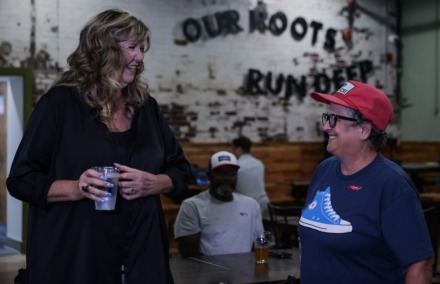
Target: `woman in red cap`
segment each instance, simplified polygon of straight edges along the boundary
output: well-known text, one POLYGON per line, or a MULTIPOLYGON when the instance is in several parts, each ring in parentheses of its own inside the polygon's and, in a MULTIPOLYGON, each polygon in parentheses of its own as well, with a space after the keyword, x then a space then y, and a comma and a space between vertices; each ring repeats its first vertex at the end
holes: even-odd
POLYGON ((321 162, 314 174, 307 195, 306 205, 300 219, 299 231, 301 240, 301 283, 431 283, 433 258, 434 254, 416 187, 401 167, 384 157, 378 152, 386 137, 385 130, 393 115, 393 109, 387 97, 380 91, 367 84, 349 80, 338 91, 331 95, 312 93, 312 98, 328 105, 328 112, 322 115, 323 130, 329 135, 327 149, 333 156, 321 162))

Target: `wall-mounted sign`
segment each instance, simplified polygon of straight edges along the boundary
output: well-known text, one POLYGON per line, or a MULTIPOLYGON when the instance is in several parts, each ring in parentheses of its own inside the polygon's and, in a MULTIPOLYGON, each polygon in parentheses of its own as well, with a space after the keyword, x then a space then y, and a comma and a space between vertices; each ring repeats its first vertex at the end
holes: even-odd
MULTIPOLYGON (((265 71, 249 68, 244 85, 245 95, 275 95, 287 100, 294 95, 301 101, 305 97, 310 86, 314 86, 314 91, 327 93, 339 88, 346 80, 354 80, 367 81, 367 76, 373 71, 373 64, 371 60, 354 61, 346 67, 334 69, 313 75, 313 81, 307 83, 307 75, 296 77, 289 74, 275 74, 270 71, 265 71)), ((259 32, 263 34, 267 32, 275 36, 279 36, 288 31, 294 41, 303 41, 307 34, 311 32, 311 46, 315 46, 321 40, 322 48, 329 52, 335 51, 337 30, 331 27, 324 29, 324 24, 313 20, 309 22, 303 17, 297 17, 290 22, 285 12, 279 11, 269 16, 264 4, 260 4, 254 9, 249 11, 249 33, 259 32)), ((200 19, 188 18, 183 23, 183 33, 187 41, 193 43, 203 38, 204 40, 220 36, 235 35, 245 30, 240 24, 240 13, 235 10, 227 10, 204 16, 200 19)))
MULTIPOLYGON (((268 31, 273 35, 278 36, 284 33, 289 26, 291 38, 296 41, 301 41, 311 31, 312 37, 311 45, 314 46, 317 42, 319 37, 322 36, 322 30, 324 26, 321 22, 311 21, 309 24, 304 17, 296 17, 289 25, 288 18, 284 12, 279 11, 269 17, 263 6, 258 6, 253 10, 249 10, 249 32, 259 31, 261 33, 268 31)), ((204 16, 200 19, 188 18, 182 24, 183 35, 187 41, 192 43, 196 42, 202 38, 214 38, 221 35, 224 36, 232 34, 237 34, 245 30, 239 25, 240 16, 239 12, 235 10, 228 10, 204 16)), ((333 28, 327 28, 323 37, 323 48, 330 51, 334 49, 335 45, 335 37, 338 31, 333 28)))
MULTIPOLYGON (((247 94, 256 95, 277 95, 287 100, 292 96, 296 95, 299 100, 302 100, 307 94, 307 85, 306 76, 302 75, 299 79, 290 74, 286 75, 283 74, 275 75, 270 71, 265 74, 261 71, 256 69, 249 69, 247 76, 247 84, 246 88, 247 94)), ((332 70, 332 74, 320 73, 316 74, 312 83, 315 92, 329 93, 333 90, 338 89, 345 81, 354 79, 355 80, 366 81, 368 74, 372 72, 373 68, 372 62, 369 60, 365 60, 353 64, 345 68, 337 69, 332 70)))

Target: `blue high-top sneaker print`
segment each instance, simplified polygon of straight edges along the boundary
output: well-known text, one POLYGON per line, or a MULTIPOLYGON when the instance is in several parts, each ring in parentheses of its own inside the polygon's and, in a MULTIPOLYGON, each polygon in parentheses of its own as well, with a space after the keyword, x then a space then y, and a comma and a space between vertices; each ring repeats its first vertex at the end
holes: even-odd
POLYGON ((314 229, 324 232, 331 233, 347 233, 352 231, 352 227, 351 223, 345 220, 342 220, 340 216, 336 213, 332 206, 331 201, 331 196, 330 187, 326 187, 325 191, 317 191, 315 195, 314 199, 309 205, 303 212, 299 221, 300 225, 314 229))

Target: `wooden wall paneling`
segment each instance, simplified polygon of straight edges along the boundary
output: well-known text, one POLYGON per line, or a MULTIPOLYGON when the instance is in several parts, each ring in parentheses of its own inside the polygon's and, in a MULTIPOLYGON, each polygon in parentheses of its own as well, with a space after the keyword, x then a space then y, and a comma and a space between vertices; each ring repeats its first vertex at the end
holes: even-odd
MULTIPOLYGON (((268 143, 254 144, 251 153, 265 164, 267 190, 270 198, 281 199, 291 199, 290 193, 291 185, 288 180, 294 179, 305 180, 310 179, 316 167, 324 157, 324 145, 320 142, 300 142, 298 143, 268 143)), ((386 144, 380 152, 387 158, 399 160, 402 162, 414 162, 437 161, 437 158, 440 154, 440 142, 404 142, 399 144, 393 152, 386 144)), ((213 153, 223 150, 232 151, 231 144, 227 143, 181 143, 188 161, 201 167, 207 167, 209 159, 213 153)))
MULTIPOLYGON (((270 199, 275 202, 293 202, 292 189, 292 179, 299 180, 309 180, 319 163, 324 157, 324 145, 320 142, 302 142, 298 143, 267 143, 255 144, 250 152, 265 164, 266 172, 266 189, 270 199)), ((399 144, 397 148, 393 151, 387 146, 382 147, 381 154, 388 158, 398 160, 402 162, 418 162, 437 161, 437 157, 440 155, 440 142, 405 142, 399 144)), ((227 143, 200 144, 194 143, 181 143, 188 161, 201 167, 206 167, 212 154, 221 150, 232 151, 231 145, 227 143)), ((170 200, 166 196, 161 196, 162 204, 164 209, 166 221, 169 225, 170 230, 172 230, 172 225, 179 208, 179 204, 170 200)), ((176 249, 175 243, 171 239, 171 248, 176 249)), ((436 178, 428 175, 426 178, 436 178)), ((173 237, 171 231, 169 236, 173 237)))

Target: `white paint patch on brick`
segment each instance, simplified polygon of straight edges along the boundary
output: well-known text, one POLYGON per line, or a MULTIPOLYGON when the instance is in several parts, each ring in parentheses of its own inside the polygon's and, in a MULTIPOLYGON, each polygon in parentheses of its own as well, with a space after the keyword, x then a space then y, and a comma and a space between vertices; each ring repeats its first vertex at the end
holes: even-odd
MULTIPOLYGON (((321 113, 326 110, 326 106, 312 101, 308 96, 302 101, 293 96, 283 104, 277 95, 253 96, 243 95, 245 76, 250 68, 259 70, 265 74, 271 71, 274 77, 282 74, 296 77, 306 76, 308 94, 313 91, 313 77, 316 72, 324 72, 330 76, 336 67, 367 59, 373 62, 374 72, 368 79, 368 83, 380 86, 393 99, 396 81, 395 63, 385 63, 386 52, 396 55, 396 50, 387 40, 389 33, 381 19, 393 20, 385 11, 385 1, 379 0, 362 1, 357 3, 378 16, 379 20, 358 11, 354 21, 353 48, 349 50, 340 35, 348 26, 347 18, 340 14, 342 8, 348 4, 346 0, 265 0, 269 16, 281 11, 288 17, 288 29, 277 37, 267 31, 263 34, 257 31, 249 32, 249 10, 255 8, 257 0, 241 1, 223 0, 213 1, 191 0, 174 1, 152 0, 111 1, 97 0, 58 1, 54 0, 36 1, 32 8, 30 1, 21 3, 18 10, 16 0, 3 0, 0 4, 0 43, 5 42, 11 43, 13 52, 5 57, 9 65, 18 67, 30 57, 32 22, 30 17, 35 16, 35 55, 43 51, 51 56, 45 66, 33 69, 38 90, 46 90, 57 76, 54 65, 65 69, 67 56, 77 47, 80 30, 93 15, 107 8, 120 7, 131 11, 145 22, 152 30, 152 46, 145 59, 146 68, 145 77, 150 85, 151 94, 163 105, 176 104, 183 107, 184 118, 195 131, 195 136, 188 137, 190 126, 177 126, 173 128, 181 139, 197 142, 228 142, 240 132, 257 141, 283 136, 286 141, 322 141, 319 129, 321 113), (189 18, 197 18, 234 9, 240 14, 239 24, 244 29, 241 33, 213 38, 205 37, 195 43, 175 44, 185 40, 182 30, 182 23, 189 18), (290 33, 290 25, 298 17, 303 17, 309 25, 313 21, 323 23, 323 28, 318 34, 316 45, 312 47, 312 31, 310 26, 305 38, 300 41, 294 40, 290 33), (325 32, 330 28, 337 29, 336 52, 329 53, 323 49, 325 32), (191 120, 187 114, 193 112, 197 114, 197 120, 191 120)), ((396 125, 388 129, 396 134, 400 131, 396 125)))

